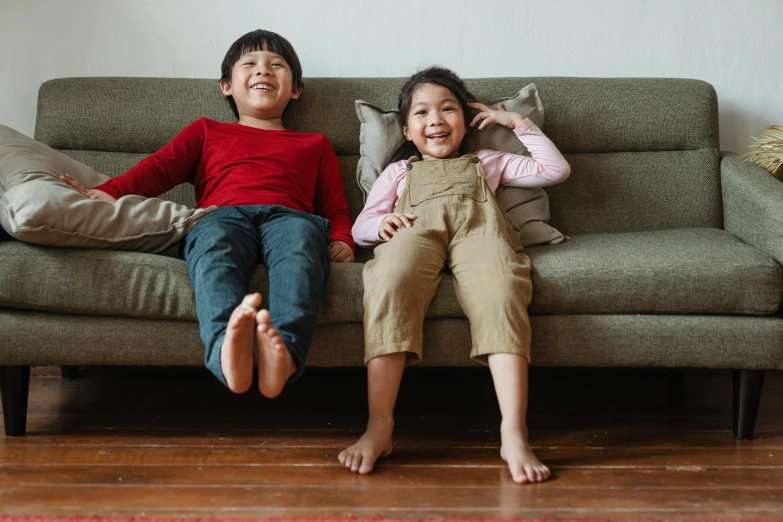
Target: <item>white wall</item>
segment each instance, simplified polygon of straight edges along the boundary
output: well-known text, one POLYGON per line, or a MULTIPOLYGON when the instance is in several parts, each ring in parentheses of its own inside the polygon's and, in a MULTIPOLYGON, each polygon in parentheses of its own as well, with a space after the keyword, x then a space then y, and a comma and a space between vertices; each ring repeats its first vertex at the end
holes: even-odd
POLYGON ((235 39, 251 29, 266 28, 286 36, 297 50, 307 76, 407 76, 421 66, 436 62, 451 67, 464 77, 553 75, 564 76, 684 77, 704 79, 716 87, 720 105, 721 147, 726 150, 744 151, 752 133, 771 124, 783 125, 783 0, 767 0, 323 0, 0 0, 0 122, 31 136, 34 130, 37 90, 43 81, 62 76, 151 76, 217 78, 224 53, 235 39))

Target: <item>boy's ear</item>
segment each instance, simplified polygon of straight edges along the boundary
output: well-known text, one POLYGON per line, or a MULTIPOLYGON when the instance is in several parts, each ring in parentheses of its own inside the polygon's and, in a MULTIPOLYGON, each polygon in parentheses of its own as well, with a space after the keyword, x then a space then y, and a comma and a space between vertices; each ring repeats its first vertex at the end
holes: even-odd
POLYGON ((303 87, 298 87, 300 88, 293 88, 292 93, 291 99, 295 100, 299 98, 301 95, 303 91, 303 87))
POLYGON ((227 80, 220 80, 220 87, 222 92, 224 96, 230 96, 232 95, 231 90, 231 85, 229 81, 227 80))

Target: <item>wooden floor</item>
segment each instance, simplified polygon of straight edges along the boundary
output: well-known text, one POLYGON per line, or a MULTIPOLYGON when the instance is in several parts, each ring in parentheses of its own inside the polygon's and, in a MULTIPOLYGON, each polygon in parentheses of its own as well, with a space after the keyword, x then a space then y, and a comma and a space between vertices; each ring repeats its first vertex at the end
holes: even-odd
POLYGON ((337 453, 359 436, 367 419, 364 370, 314 370, 272 402, 252 393, 234 397, 202 369, 129 369, 83 368, 80 379, 65 381, 49 369, 33 369, 27 437, 0 439, 0 512, 7 514, 226 518, 291 517, 674 519, 783 519, 783 372, 767 373, 755 441, 735 442, 731 434, 731 372, 722 371, 687 371, 678 387, 666 371, 532 369, 530 423, 532 445, 553 470, 554 479, 541 485, 514 485, 498 453, 499 414, 488 372, 482 368, 442 370, 414 368, 406 374, 400 399, 394 453, 369 477, 356 476, 338 466, 337 453))

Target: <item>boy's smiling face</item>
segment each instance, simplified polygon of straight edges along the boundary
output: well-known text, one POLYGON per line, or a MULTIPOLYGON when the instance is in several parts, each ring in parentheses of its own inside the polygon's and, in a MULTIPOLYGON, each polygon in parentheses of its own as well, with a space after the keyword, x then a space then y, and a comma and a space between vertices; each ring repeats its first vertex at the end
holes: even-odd
POLYGON ((240 116, 240 123, 247 123, 242 119, 250 118, 254 120, 280 120, 284 111, 290 100, 298 98, 301 93, 300 89, 293 89, 293 76, 289 64, 278 54, 264 50, 245 53, 234 65, 230 82, 221 81, 221 90, 225 96, 232 96, 240 116))

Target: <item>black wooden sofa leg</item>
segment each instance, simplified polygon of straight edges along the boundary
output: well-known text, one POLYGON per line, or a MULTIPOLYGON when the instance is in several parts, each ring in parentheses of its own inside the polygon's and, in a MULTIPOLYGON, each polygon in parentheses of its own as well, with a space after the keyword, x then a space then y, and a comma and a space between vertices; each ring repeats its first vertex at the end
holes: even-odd
POLYGON ((61 366, 61 374, 62 378, 69 380, 77 379, 79 375, 79 366, 61 366))
POLYGON ((733 375, 733 430, 734 438, 738 440, 752 440, 760 399, 765 372, 761 370, 734 370, 733 375))
POLYGON ((2 399, 3 415, 5 427, 6 436, 25 436, 30 372, 30 366, 0 366, 0 395, 2 399))

